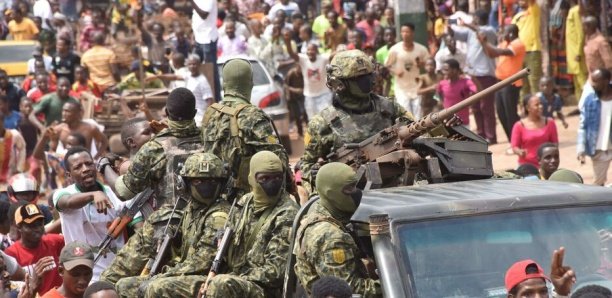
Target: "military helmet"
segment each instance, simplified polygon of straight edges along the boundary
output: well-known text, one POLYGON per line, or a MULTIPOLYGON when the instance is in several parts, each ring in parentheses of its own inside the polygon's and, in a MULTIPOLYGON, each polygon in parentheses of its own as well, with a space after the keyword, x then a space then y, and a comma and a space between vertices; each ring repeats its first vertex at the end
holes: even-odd
POLYGON ((374 66, 370 58, 365 53, 360 50, 350 50, 336 53, 327 69, 328 78, 337 79, 345 79, 357 77, 363 75, 374 73, 374 66))
POLYGON ((209 153, 195 153, 187 158, 179 174, 179 175, 183 177, 202 178, 227 178, 228 174, 227 170, 222 160, 213 154, 209 153))

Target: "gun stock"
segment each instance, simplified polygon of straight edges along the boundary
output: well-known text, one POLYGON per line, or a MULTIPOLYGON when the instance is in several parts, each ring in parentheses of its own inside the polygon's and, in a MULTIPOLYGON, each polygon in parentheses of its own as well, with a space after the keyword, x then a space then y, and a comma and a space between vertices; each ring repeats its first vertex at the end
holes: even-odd
POLYGON ((415 122, 410 123, 400 122, 393 125, 387 128, 357 144, 353 143, 344 145, 327 156, 328 161, 340 162, 345 163, 355 168, 368 162, 374 161, 379 157, 397 150, 407 147, 410 143, 413 140, 441 124, 446 120, 451 118, 457 112, 472 105, 477 102, 483 99, 488 95, 495 92, 519 79, 526 77, 529 73, 529 69, 523 69, 510 77, 497 83, 492 86, 477 93, 449 108, 430 114, 415 122))
POLYGON ((118 217, 113 220, 107 231, 106 238, 98 245, 98 253, 94 259, 94 264, 98 262, 107 252, 113 240, 118 238, 135 216, 148 201, 154 192, 151 188, 147 188, 147 189, 137 194, 128 205, 123 207, 118 217))

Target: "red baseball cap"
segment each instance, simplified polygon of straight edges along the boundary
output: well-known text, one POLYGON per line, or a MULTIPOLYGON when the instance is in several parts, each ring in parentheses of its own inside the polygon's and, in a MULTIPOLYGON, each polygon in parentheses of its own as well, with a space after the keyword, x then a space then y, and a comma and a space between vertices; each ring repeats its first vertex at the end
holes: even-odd
POLYGON ((507 271, 505 277, 505 285, 508 292, 520 283, 528 279, 535 278, 542 278, 546 280, 550 279, 545 275, 544 271, 541 266, 532 260, 528 259, 529 260, 524 260, 514 263, 507 271), (537 269, 537 272, 531 273, 527 273, 529 267, 533 267, 534 265, 537 269))

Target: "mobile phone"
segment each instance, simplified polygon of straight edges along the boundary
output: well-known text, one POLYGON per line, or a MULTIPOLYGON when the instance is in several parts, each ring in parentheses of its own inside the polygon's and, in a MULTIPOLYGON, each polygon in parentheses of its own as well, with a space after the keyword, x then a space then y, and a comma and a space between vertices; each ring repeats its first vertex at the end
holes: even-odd
POLYGON ((458 24, 457 23, 457 19, 450 19, 448 20, 449 24, 454 25, 458 24))

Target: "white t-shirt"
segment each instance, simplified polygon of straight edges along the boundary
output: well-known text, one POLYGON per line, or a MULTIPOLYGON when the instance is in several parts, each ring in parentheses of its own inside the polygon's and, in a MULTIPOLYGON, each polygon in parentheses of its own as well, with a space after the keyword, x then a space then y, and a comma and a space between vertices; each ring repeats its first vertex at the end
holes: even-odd
POLYGON ((600 120, 597 140, 595 149, 605 151, 612 149, 611 143, 612 141, 611 135, 612 117, 612 100, 605 101, 601 100, 601 107, 600 120))
POLYGON ((329 57, 326 55, 318 55, 314 62, 311 61, 306 54, 298 54, 299 58, 299 62, 304 80, 304 96, 315 97, 330 92, 330 91, 326 85, 326 73, 325 69, 327 64, 329 64, 329 57))
MULTIPOLYGON (((66 243, 70 243, 74 241, 80 241, 88 244, 93 247, 97 247, 104 239, 107 232, 107 228, 118 215, 122 209, 129 201, 121 202, 108 186, 103 185, 104 192, 107 196, 114 207, 108 210, 106 214, 97 212, 94 204, 91 203, 79 209, 67 210, 60 210, 57 206, 59 199, 64 196, 82 193, 74 183, 65 188, 57 190, 53 195, 53 204, 60 213, 60 217, 63 235, 66 243)), ((116 255, 110 251, 107 255, 99 260, 95 265, 93 272, 92 282, 98 281, 101 273, 111 264, 116 255)), ((112 248, 118 250, 125 244, 125 238, 119 237, 110 243, 112 248)))
POLYGON ((395 76, 395 94, 404 94, 409 98, 416 98, 419 85, 416 79, 420 75, 420 70, 416 60, 418 58, 422 64, 429 58, 429 54, 427 48, 420 44, 415 42, 412 51, 409 52, 404 49, 403 42, 399 42, 390 48, 389 52, 388 61, 395 55, 395 62, 390 66, 395 72, 400 71, 402 72, 402 77, 395 76))
MULTIPOLYGON (((170 91, 180 87, 186 87, 186 84, 185 80, 175 80, 170 82, 169 87, 170 91)), ((183 67, 176 70, 175 71, 175 75, 179 77, 183 77, 183 78, 190 75, 190 72, 186 66, 183 67)))
POLYGON ((42 19, 42 25, 43 29, 46 29, 51 30, 51 29, 47 23, 47 20, 52 18, 53 15, 51 6, 48 0, 37 0, 33 6, 33 15, 42 19))
POLYGON ((198 13, 194 9, 192 16, 192 28, 194 36, 196 42, 200 44, 208 44, 217 40, 218 38, 218 31, 216 25, 217 17, 218 12, 217 1, 209 0, 193 0, 193 4, 198 6, 202 10, 208 12, 208 15, 206 19, 202 19, 198 13))
POLYGON ((206 99, 213 98, 212 91, 210 85, 206 79, 204 75, 201 74, 197 77, 193 77, 190 73, 184 77, 185 83, 185 88, 189 89, 193 94, 196 100, 196 108, 197 112, 195 117, 196 125, 200 126, 205 112, 207 107, 206 99))
POLYGON ((280 2, 279 2, 272 6, 269 12, 268 17, 270 20, 273 20, 275 16, 277 11, 282 10, 286 11, 285 12, 286 17, 289 19, 295 11, 300 11, 299 6, 294 2, 290 1, 285 5, 280 2))

